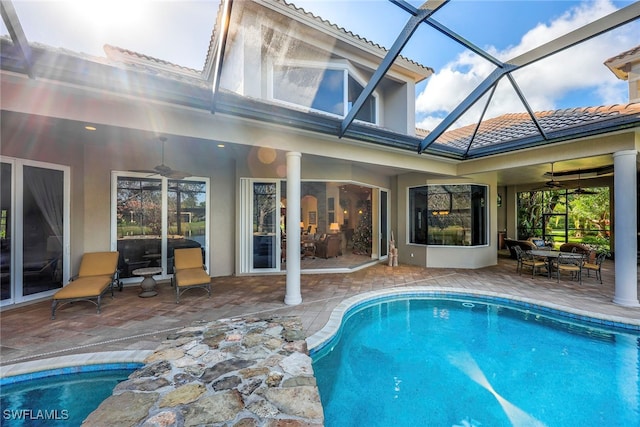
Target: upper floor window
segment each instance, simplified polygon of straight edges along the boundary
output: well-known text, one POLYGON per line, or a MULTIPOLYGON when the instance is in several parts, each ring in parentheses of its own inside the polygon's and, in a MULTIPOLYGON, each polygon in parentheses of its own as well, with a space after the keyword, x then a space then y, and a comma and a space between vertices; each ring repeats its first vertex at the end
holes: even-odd
POLYGON ((478 185, 429 185, 425 186, 409 188, 409 208, 410 216, 409 225, 410 229, 409 238, 410 243, 433 245, 462 246, 478 246, 487 244, 487 211, 486 207, 487 193, 487 187, 478 185))
MULTIPOLYGON (((273 65, 273 98, 282 101, 315 110, 337 115, 344 118, 364 88, 349 72, 346 68, 342 69, 330 68, 317 68, 306 66, 282 65, 273 65)), ((377 123, 376 116, 376 98, 370 95, 355 119, 371 123, 377 123)))

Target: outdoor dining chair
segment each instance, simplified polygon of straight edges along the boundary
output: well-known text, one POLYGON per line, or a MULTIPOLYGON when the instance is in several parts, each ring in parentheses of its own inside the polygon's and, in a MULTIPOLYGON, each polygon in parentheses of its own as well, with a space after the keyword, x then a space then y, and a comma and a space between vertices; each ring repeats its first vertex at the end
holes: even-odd
POLYGON ((594 270, 596 279, 602 284, 602 274, 601 270, 603 261, 606 257, 606 252, 602 252, 597 255, 595 260, 592 262, 585 262, 583 265, 583 269, 587 271, 587 277, 590 277, 590 272, 594 270))
POLYGON ((555 262, 555 267, 557 280, 559 284, 560 273, 571 273, 571 280, 577 278, 580 284, 582 284, 582 279, 583 257, 575 253, 571 254, 560 253, 557 258, 555 262))
POLYGON ((516 272, 521 273, 523 255, 524 251, 518 246, 517 245, 512 247, 516 255, 517 264, 516 267, 516 272))
POLYGON ((530 268, 532 271, 532 277, 534 277, 536 273, 540 273, 540 269, 544 268, 547 272, 547 264, 546 260, 537 257, 527 251, 522 251, 521 259, 522 258, 520 270, 520 275, 523 268, 530 268))

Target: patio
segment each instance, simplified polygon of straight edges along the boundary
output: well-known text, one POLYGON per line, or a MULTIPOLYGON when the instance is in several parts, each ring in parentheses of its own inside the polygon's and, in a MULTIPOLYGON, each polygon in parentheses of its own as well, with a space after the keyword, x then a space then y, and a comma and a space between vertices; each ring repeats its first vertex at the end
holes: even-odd
POLYGON ((394 267, 380 264, 348 274, 323 274, 303 275, 301 279, 303 302, 296 306, 288 306, 283 303, 285 291, 285 275, 213 278, 213 292, 210 300, 202 290, 193 290, 186 293, 178 306, 168 281, 159 283, 158 296, 151 298, 139 298, 139 286, 126 287, 123 292, 117 292, 113 300, 107 296, 103 302, 102 314, 97 315, 94 307, 83 302, 65 306, 57 312, 56 320, 50 320, 50 299, 36 303, 3 311, 0 315, 0 332, 2 337, 1 364, 5 365, 72 354, 127 350, 153 350, 172 332, 196 321, 206 321, 264 313, 300 316, 307 337, 313 335, 325 325, 332 310, 343 300, 354 295, 375 290, 413 286, 483 291, 559 305, 640 325, 640 309, 619 306, 612 303, 614 292, 614 263, 607 259, 603 265, 603 286, 593 278, 585 278, 583 285, 565 280, 548 279, 543 276, 517 275, 515 262, 501 253, 496 266, 475 270, 423 268, 405 265, 394 267))

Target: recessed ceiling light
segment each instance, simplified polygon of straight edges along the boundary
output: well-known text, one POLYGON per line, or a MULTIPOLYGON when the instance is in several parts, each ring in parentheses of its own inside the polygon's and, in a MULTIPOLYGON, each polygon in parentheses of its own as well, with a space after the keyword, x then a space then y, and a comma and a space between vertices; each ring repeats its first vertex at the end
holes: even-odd
POLYGON ((223 148, 226 146, 224 144, 220 143, 216 145, 218 146, 216 147, 223 148))
POLYGON ((89 131, 96 131, 97 129, 96 127, 88 125, 87 124, 84 128, 89 131))

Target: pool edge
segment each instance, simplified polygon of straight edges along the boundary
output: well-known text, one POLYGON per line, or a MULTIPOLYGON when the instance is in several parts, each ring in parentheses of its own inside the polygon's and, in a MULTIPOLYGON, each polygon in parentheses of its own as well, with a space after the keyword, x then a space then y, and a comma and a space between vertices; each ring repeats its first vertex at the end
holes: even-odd
POLYGON ((100 365, 107 365, 133 363, 143 364, 143 361, 154 351, 150 350, 127 350, 123 351, 111 351, 105 352, 83 353, 53 357, 53 358, 35 360, 0 366, 0 382, 4 383, 10 378, 42 372, 50 371, 54 376, 57 372, 61 372, 66 368, 100 365))
POLYGON ((638 331, 640 330, 640 320, 627 318, 582 310, 540 300, 496 292, 457 288, 425 286, 411 286, 407 287, 383 289, 359 294, 344 300, 333 309, 325 326, 320 330, 306 339, 308 351, 312 355, 324 347, 338 333, 345 315, 349 310, 358 305, 375 299, 396 296, 414 295, 424 297, 461 297, 468 296, 483 297, 505 302, 513 302, 521 304, 528 304, 535 308, 545 308, 553 314, 557 314, 575 318, 575 319, 605 326, 626 328, 638 331))

